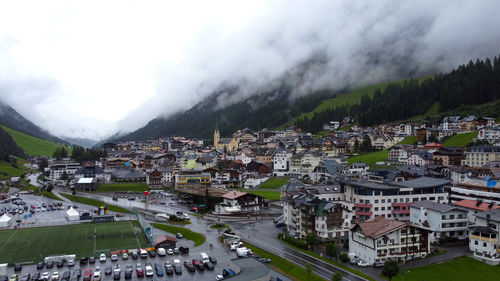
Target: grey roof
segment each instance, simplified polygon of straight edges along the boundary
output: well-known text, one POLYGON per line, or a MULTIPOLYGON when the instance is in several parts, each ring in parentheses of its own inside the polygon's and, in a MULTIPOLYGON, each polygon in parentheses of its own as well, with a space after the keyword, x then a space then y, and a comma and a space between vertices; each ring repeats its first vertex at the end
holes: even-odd
POLYGON ((270 280, 270 275, 271 271, 269 267, 265 264, 260 262, 254 258, 246 257, 248 258, 241 258, 230 260, 234 264, 242 270, 237 274, 230 277, 225 278, 224 280, 238 281, 259 281, 270 280))
POLYGON ((431 201, 425 200, 423 201, 418 201, 410 205, 410 207, 417 208, 421 208, 421 207, 441 213, 450 212, 448 211, 455 210, 455 209, 462 210, 454 206, 452 206, 439 203, 431 201))
POLYGON ((416 151, 411 154, 412 155, 417 155, 423 159, 426 160, 432 160, 433 158, 433 154, 430 153, 426 151, 416 151))
POLYGON ((394 183, 394 185, 403 187, 412 188, 425 188, 442 186, 443 185, 448 184, 452 181, 446 179, 436 178, 424 177, 420 177, 418 178, 406 181, 398 182, 394 183))
POLYGON ((109 171, 112 175, 114 178, 131 179, 142 178, 146 178, 146 174, 143 172, 141 172, 129 169, 122 169, 118 168, 120 169, 109 169, 109 171))
POLYGON ((500 222, 500 209, 493 209, 486 211, 475 214, 477 215, 475 216, 481 218, 498 222, 500 222))
POLYGON ((500 146, 481 145, 480 145, 476 146, 472 146, 467 148, 466 151, 469 152, 500 152, 500 146))
POLYGON ((485 226, 475 226, 470 229, 473 231, 475 231, 474 230, 484 234, 493 234, 497 233, 497 231, 489 227, 485 226))

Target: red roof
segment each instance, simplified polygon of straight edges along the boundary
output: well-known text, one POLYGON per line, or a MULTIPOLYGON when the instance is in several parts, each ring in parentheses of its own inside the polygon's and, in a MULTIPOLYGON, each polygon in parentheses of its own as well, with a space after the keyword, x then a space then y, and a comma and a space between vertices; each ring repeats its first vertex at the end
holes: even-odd
POLYGON ((424 145, 424 148, 434 148, 439 147, 439 148, 443 147, 443 145, 438 143, 432 142, 430 143, 428 143, 424 145))
POLYGON ((490 208, 489 207, 490 204, 489 203, 481 202, 481 204, 476 204, 479 202, 478 201, 463 199, 465 200, 463 200, 453 203, 453 205, 470 209, 478 210, 482 211, 486 211, 490 209, 495 209, 500 209, 500 205, 494 205, 490 208))
POLYGON ((239 197, 243 196, 247 194, 246 192, 236 191, 231 191, 227 193, 221 196, 224 198, 229 199, 235 199, 239 197))

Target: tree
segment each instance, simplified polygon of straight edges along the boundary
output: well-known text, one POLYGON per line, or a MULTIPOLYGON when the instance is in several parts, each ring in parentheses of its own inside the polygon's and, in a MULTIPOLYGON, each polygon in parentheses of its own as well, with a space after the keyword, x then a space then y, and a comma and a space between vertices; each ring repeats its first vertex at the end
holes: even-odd
POLYGON ((339 256, 339 258, 341 262, 346 263, 349 261, 349 257, 347 253, 346 252, 342 252, 339 256))
POLYGON ((334 257, 336 261, 338 260, 339 252, 340 252, 338 247, 333 243, 327 243, 326 246, 326 255, 330 257, 334 257))
POLYGON ((436 135, 432 134, 431 134, 428 139, 428 142, 436 142, 437 144, 438 140, 437 138, 436 135))
POLYGON ((48 160, 46 158, 42 158, 42 160, 40 162, 39 166, 39 170, 42 172, 44 172, 45 168, 49 167, 48 166, 48 160))
POLYGON ((309 232, 311 233, 307 233, 306 238, 305 237, 306 242, 310 248, 313 244, 316 244, 318 240, 317 236, 313 233, 309 232))
POLYGON ((66 171, 64 171, 61 176, 60 178, 61 180, 65 180, 65 181, 69 179, 69 176, 66 171))
POLYGON ((382 274, 387 277, 390 279, 388 280, 390 280, 399 273, 399 265, 394 261, 389 259, 388 261, 387 259, 382 270, 382 274))
POLYGON ((356 139, 354 145, 354 149, 353 147, 354 152, 358 153, 357 152, 359 151, 359 142, 357 138, 356 139))
POLYGON ((310 276, 312 272, 312 268, 310 264, 308 263, 306 263, 305 268, 307 275, 308 280, 310 280, 310 276))
POLYGON ((373 146, 372 148, 371 140, 368 135, 365 135, 363 140, 359 148, 359 151, 364 153, 373 151, 373 146))
POLYGON ((331 278, 331 281, 341 281, 343 277, 341 273, 339 272, 335 272, 331 278))

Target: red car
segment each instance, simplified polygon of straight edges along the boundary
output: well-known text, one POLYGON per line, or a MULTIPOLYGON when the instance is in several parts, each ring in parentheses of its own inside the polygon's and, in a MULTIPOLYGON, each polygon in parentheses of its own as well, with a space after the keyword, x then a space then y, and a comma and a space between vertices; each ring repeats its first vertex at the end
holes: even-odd
POLYGON ((93 273, 93 272, 91 268, 87 268, 85 271, 83 280, 86 281, 90 281, 92 279, 93 273))
POLYGON ((143 277, 144 275, 144 270, 143 266, 139 263, 138 265, 137 263, 136 270, 137 277, 143 277))

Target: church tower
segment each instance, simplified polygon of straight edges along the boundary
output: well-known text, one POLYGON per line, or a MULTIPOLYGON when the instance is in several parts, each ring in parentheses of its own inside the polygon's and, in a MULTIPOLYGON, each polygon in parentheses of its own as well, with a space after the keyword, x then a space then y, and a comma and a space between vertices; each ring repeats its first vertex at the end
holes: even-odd
POLYGON ((219 131, 216 126, 214 131, 213 140, 213 144, 216 149, 217 149, 217 146, 220 140, 220 135, 219 131))

